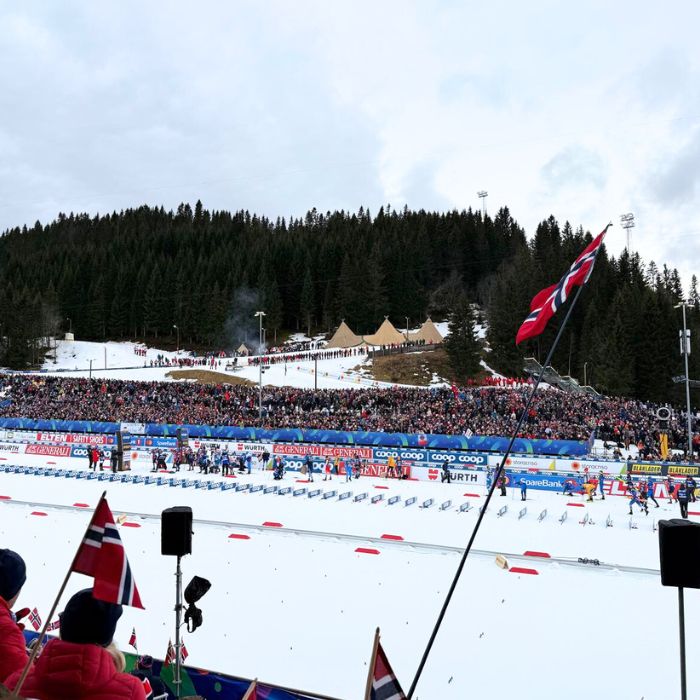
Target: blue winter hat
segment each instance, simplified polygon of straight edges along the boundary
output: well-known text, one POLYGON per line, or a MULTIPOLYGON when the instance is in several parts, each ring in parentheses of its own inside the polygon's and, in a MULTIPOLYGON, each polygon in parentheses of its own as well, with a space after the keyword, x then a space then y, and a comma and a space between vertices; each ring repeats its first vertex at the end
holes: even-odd
POLYGON ((0 549, 0 596, 7 601, 13 598, 20 591, 26 580, 26 566, 22 557, 15 552, 9 549, 0 549))
POLYGON ((85 589, 72 596, 60 617, 60 635, 62 640, 80 644, 96 644, 102 646, 107 646, 112 642, 118 621, 122 614, 122 606, 93 598, 92 589, 85 589))

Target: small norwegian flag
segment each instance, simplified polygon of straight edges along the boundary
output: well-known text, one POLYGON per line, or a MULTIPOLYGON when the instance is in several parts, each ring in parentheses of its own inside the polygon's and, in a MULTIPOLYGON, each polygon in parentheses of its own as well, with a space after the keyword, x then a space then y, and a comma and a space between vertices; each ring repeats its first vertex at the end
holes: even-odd
POLYGON ((406 696, 402 690, 400 685, 389 663, 379 640, 379 630, 377 627, 373 651, 373 667, 370 666, 367 691, 365 695, 365 700, 406 700, 406 696))
POLYGON ((72 571, 94 577, 93 594, 94 598, 116 604, 127 605, 144 609, 135 583, 122 541, 112 513, 104 496, 100 500, 73 563, 72 571))
POLYGON ((59 629, 60 627, 60 619, 58 619, 53 622, 50 623, 47 627, 47 631, 54 631, 59 629))
POLYGON ((181 659, 181 663, 183 663, 183 665, 185 661, 189 655, 189 654, 184 643, 184 641, 181 646, 181 655, 180 653, 181 659))
POLYGON ((42 622, 37 609, 36 606, 30 613, 28 619, 35 631, 38 631, 41 627, 42 622))
POLYGON ((174 663, 176 658, 175 649, 173 645, 171 640, 169 638, 168 646, 163 666, 167 667, 174 663))
POLYGON ((146 699, 151 698, 153 693, 152 687, 150 682, 148 678, 144 678, 143 680, 142 678, 142 684, 144 691, 146 699))
POLYGON ((132 632, 128 643, 131 646, 138 652, 137 641, 135 630, 135 628, 132 628, 132 632))

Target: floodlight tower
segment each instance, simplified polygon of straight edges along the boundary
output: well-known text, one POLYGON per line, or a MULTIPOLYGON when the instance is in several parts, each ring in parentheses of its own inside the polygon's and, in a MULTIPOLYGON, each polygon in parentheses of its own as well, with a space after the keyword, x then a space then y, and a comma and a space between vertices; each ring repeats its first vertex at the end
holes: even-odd
POLYGON ((486 213, 486 199, 488 195, 488 191, 482 190, 477 192, 477 194, 480 199, 482 203, 482 217, 485 217, 486 213))
POLYGON ((691 333, 686 324, 686 307, 692 308, 693 303, 684 301, 674 306, 675 309, 682 308, 683 330, 679 332, 680 352, 684 357, 685 374, 686 396, 687 424, 688 440, 688 455, 691 460, 693 456, 692 431, 692 421, 690 397, 690 385, 688 361, 688 357, 691 351, 691 346, 690 341, 691 333))
POLYGON ((627 239, 627 243, 626 248, 629 257, 631 255, 630 244, 630 229, 635 227, 634 214, 632 213, 628 213, 620 216, 621 225, 626 231, 627 239))

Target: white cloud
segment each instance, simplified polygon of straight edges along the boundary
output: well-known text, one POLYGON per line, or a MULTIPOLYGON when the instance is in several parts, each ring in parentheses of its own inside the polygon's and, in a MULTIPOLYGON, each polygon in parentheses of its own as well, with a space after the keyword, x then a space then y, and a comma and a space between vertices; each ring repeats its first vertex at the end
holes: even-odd
MULTIPOLYGON (((382 203, 430 208, 479 206, 476 190, 489 190, 489 212, 505 204, 530 233, 549 214, 595 231, 628 210, 638 215, 632 241, 645 258, 678 267, 688 280, 700 250, 693 220, 697 218, 700 103, 700 51, 695 36, 700 8, 684 3, 591 2, 586 4, 497 2, 479 6, 436 0, 253 2, 141 3, 33 3, 0 10, 0 41, 3 47, 0 140, 0 228, 53 218, 58 210, 103 211, 147 202, 171 207, 201 198, 207 206, 256 210, 272 216, 304 213, 307 208, 377 209, 382 203)), ((614 254, 621 251, 625 240, 619 229, 608 237, 614 254)))

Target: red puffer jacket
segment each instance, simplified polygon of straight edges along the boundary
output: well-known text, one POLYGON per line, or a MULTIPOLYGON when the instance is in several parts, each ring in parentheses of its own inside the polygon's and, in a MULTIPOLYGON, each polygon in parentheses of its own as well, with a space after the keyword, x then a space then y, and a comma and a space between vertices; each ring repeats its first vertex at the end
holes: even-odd
POLYGON ((0 682, 4 682, 6 678, 17 671, 21 673, 28 659, 24 636, 14 619, 6 601, 0 596, 0 682))
MULTIPOLYGON (((145 700, 145 693, 141 682, 134 676, 117 672, 113 659, 105 649, 96 645, 76 644, 57 639, 49 642, 31 670, 20 691, 21 696, 41 700, 145 700)), ((22 671, 13 674, 5 682, 9 689, 14 689, 22 671)))

